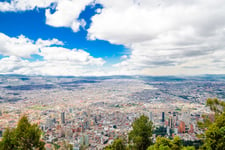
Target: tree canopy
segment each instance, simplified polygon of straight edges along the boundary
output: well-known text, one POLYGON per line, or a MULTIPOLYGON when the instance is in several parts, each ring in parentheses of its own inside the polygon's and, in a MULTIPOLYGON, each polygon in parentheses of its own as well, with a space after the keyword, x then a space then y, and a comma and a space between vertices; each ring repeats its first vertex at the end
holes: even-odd
POLYGON ((3 150, 12 150, 10 149, 17 150, 30 150, 37 149, 41 150, 45 149, 44 147, 45 143, 44 142, 40 140, 41 136, 41 131, 38 126, 37 124, 30 124, 30 122, 28 120, 27 116, 22 116, 18 123, 16 128, 13 129, 7 128, 3 135, 2 141, 0 143, 0 149, 3 150))
POLYGON ((124 140, 119 138, 117 139, 115 139, 112 144, 107 146, 108 147, 103 148, 106 150, 126 150, 126 146, 124 140))
POLYGON ((195 150, 195 148, 191 146, 192 147, 188 146, 190 147, 184 147, 182 144, 181 139, 177 136, 175 136, 173 140, 171 140, 165 137, 162 137, 158 136, 156 140, 155 144, 147 148, 149 149, 146 150, 195 150))
POLYGON ((198 123, 199 127, 203 129, 204 131, 204 133, 200 136, 202 139, 204 143, 201 149, 214 150, 221 150, 225 148, 225 102, 221 101, 216 98, 212 99, 208 99, 206 105, 210 107, 210 110, 214 112, 214 120, 210 120, 208 116, 203 116, 204 120, 203 121, 198 123))
POLYGON ((140 117, 133 122, 132 126, 133 130, 129 132, 129 141, 135 145, 133 146, 137 148, 136 149, 142 150, 146 150, 152 143, 152 136, 153 124, 146 115, 141 115, 140 117))

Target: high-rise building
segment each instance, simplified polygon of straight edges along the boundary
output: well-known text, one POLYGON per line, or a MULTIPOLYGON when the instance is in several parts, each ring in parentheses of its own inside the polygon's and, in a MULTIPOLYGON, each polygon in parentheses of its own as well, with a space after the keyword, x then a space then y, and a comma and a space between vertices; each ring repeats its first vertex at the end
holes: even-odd
POLYGON ((185 133, 185 122, 184 121, 180 121, 179 127, 178 130, 179 133, 185 133))
POLYGON ((168 125, 166 129, 167 131, 167 135, 171 136, 170 135, 170 127, 168 125))
POLYGON ((168 126, 171 128, 173 128, 173 120, 171 115, 168 119, 168 126))
POLYGON ((50 128, 54 127, 54 122, 52 121, 55 121, 51 118, 49 118, 46 120, 45 127, 50 128))
POLYGON ((193 124, 190 124, 189 131, 189 133, 194 133, 194 128, 193 124))
POLYGON ((85 135, 84 137, 85 145, 88 146, 89 144, 89 139, 88 135, 85 135))
POLYGON ((178 132, 178 127, 177 127, 175 128, 174 129, 174 134, 176 134, 177 136, 178 132))
POLYGON ((153 116, 152 112, 149 112, 149 120, 153 122, 153 116))
POLYGON ((61 112, 61 123, 64 124, 65 122, 65 112, 61 112))
POLYGON ((98 123, 97 116, 95 116, 94 119, 95 123, 97 124, 98 123))
POLYGON ((162 122, 165 122, 165 112, 162 112, 162 122))
POLYGON ((0 130, 0 136, 1 138, 3 133, 2 130, 0 130))
POLYGON ((186 123, 184 124, 188 124, 186 125, 190 124, 190 112, 183 112, 182 115, 182 120, 186 123))
POLYGON ((79 140, 81 145, 84 145, 84 137, 85 136, 81 135, 79 140))
POLYGON ((178 121, 178 112, 173 112, 173 119, 176 121, 174 122, 178 121))
POLYGON ((72 113, 73 113, 73 109, 71 108, 69 108, 69 112, 72 113))

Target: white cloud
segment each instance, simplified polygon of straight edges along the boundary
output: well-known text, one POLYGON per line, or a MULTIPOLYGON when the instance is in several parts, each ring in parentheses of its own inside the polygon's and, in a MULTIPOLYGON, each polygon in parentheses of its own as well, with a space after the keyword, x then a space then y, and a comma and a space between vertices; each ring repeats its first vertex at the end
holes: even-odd
MULTIPOLYGON (((225 42, 225 0, 219 0, 215 1, 211 0, 149 0, 125 0, 118 2, 114 0, 50 0, 46 1, 42 0, 12 0, 10 3, 6 2, 0 2, 0 11, 20 11, 31 10, 36 8, 46 8, 46 24, 56 27, 69 27, 76 33, 82 25, 83 28, 86 24, 85 20, 78 20, 80 13, 84 10, 86 6, 92 3, 99 3, 103 5, 103 9, 96 9, 97 14, 92 19, 92 23, 89 29, 87 38, 91 40, 99 39, 108 41, 114 44, 122 44, 131 50, 130 55, 120 57, 122 62, 114 65, 114 69, 109 69, 111 74, 151 74, 155 75, 172 74, 216 73, 225 73, 225 42), (51 13, 50 9, 52 1, 56 4, 54 6, 55 12, 51 13)), ((41 39, 35 42, 23 36, 16 38, 11 38, 0 34, 0 53, 6 56, 29 57, 31 54, 38 53, 41 48, 41 54, 47 63, 55 61, 66 62, 70 61, 80 65, 75 65, 76 67, 85 65, 89 66, 91 64, 100 65, 104 63, 103 59, 94 58, 84 51, 75 49, 69 50, 64 48, 54 47, 52 45, 62 45, 62 42, 51 40, 51 43, 47 40, 43 42, 41 39), (56 52, 62 55, 53 54, 56 52)), ((54 63, 50 63, 52 68, 54 68, 54 63)))
POLYGON ((225 68, 224 67, 225 62, 223 58, 225 57, 225 45, 223 41, 225 40, 225 1, 221 0, 216 1, 206 0, 192 0, 186 1, 172 0, 168 1, 162 0, 125 0, 118 3, 112 0, 98 0, 98 2, 104 4, 100 14, 96 14, 92 19, 92 23, 88 31, 88 38, 92 40, 98 39, 102 40, 106 40, 114 44, 122 44, 131 49, 131 55, 120 63, 114 65, 115 69, 123 73, 137 74, 173 74, 218 73, 224 73, 225 68))
POLYGON ((75 32, 79 31, 79 27, 84 27, 86 24, 85 20, 81 19, 78 19, 80 14, 85 8, 88 4, 89 5, 95 1, 93 0, 12 0, 9 2, 0 2, 0 11, 4 12, 13 11, 11 12, 23 11, 32 10, 36 8, 45 8, 46 24, 47 24, 54 27, 68 27, 72 29, 75 32), (53 12, 51 12, 51 8, 52 9, 56 10, 53 12))
POLYGON ((91 56, 90 55, 90 54, 83 50, 72 49, 72 50, 61 47, 45 47, 47 48, 42 48, 40 54, 45 60, 53 62, 62 61, 60 62, 64 61, 63 62, 67 61, 72 63, 76 63, 76 65, 93 65, 102 66, 105 62, 103 59, 99 58, 95 58, 91 56))
POLYGON ((74 75, 78 76, 83 75, 99 75, 99 74, 103 75, 102 70, 102 65, 106 62, 101 58, 96 58, 92 56, 87 52, 83 50, 79 49, 69 49, 58 46, 63 46, 63 42, 56 39, 48 40, 38 39, 36 42, 29 39, 22 35, 17 38, 12 37, 8 37, 8 36, 0 32, 0 54, 7 56, 0 59, 0 73, 3 74, 11 73, 15 74, 38 75, 74 75), (23 58, 30 58, 32 54, 36 54, 42 56, 44 60, 38 61, 40 60, 30 61, 23 58))
POLYGON ((43 40, 39 38, 36 42, 35 44, 39 46, 40 47, 44 47, 54 45, 64 45, 64 43, 63 42, 58 40, 58 39, 53 38, 52 40, 43 40))
POLYGON ((45 40, 39 39, 35 42, 34 41, 27 38, 23 35, 21 35, 17 37, 10 37, 2 33, 0 33, 0 54, 4 55, 5 56, 15 56, 27 58, 31 56, 29 55, 36 54, 37 54, 41 48, 46 47, 53 45, 63 45, 63 42, 60 41, 56 39, 49 40, 45 40))
POLYGON ((57 3, 56 12, 53 13, 53 15, 50 11, 50 9, 47 9, 45 14, 46 16, 46 24, 56 27, 68 27, 72 28, 73 31, 76 32, 79 30, 79 27, 85 24, 84 20, 78 20, 78 18, 80 14, 85 8, 86 6, 90 4, 93 0, 59 0, 57 3))
POLYGON ((32 10, 36 8, 44 8, 49 7, 51 3, 57 2, 59 0, 12 0, 9 2, 0 2, 0 11, 6 12, 7 11, 21 11, 32 10))
POLYGON ((101 68, 97 66, 93 67, 92 67, 88 65, 82 65, 75 63, 77 62, 69 61, 48 61, 50 60, 39 61, 29 62, 28 60, 24 60, 20 58, 13 56, 12 56, 0 59, 0 64, 4 64, 5 65, 0 65, 0 73, 3 74, 14 74, 33 75, 54 75, 52 76, 61 75, 69 75, 80 76, 87 75, 85 76, 96 75, 103 75, 102 71, 101 73, 101 68))
POLYGON ((119 58, 123 60, 128 58, 128 56, 127 55, 123 55, 119 58))

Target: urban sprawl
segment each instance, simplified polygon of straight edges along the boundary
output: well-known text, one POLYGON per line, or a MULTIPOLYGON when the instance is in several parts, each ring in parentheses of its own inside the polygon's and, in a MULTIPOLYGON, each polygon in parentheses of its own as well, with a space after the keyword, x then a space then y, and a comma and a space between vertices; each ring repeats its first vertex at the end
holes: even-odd
POLYGON ((132 122, 141 115, 144 114, 153 122, 154 128, 153 141, 158 135, 172 137, 176 135, 185 141, 199 141, 197 134, 201 133, 197 126, 197 122, 202 120, 202 114, 213 116, 209 109, 205 105, 206 99, 210 97, 217 97, 223 100, 225 99, 225 86, 224 78, 220 77, 192 77, 188 78, 162 77, 141 77, 137 76, 133 77, 88 77, 84 78, 68 77, 52 77, 32 76, 2 75, 0 78, 0 140, 4 131, 7 127, 14 128, 22 115, 26 114, 32 123, 37 123, 43 132, 42 139, 46 142, 45 149, 53 149, 54 145, 61 145, 67 143, 72 145, 74 150, 79 150, 80 146, 85 146, 89 149, 101 149, 107 145, 112 143, 115 138, 122 137, 126 139, 128 134, 131 129, 132 122))

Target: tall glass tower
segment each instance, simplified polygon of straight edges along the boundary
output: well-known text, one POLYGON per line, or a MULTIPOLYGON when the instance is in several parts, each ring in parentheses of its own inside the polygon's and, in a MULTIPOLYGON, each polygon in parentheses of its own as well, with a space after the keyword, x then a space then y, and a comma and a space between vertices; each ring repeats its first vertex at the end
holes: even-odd
POLYGON ((162 112, 162 122, 165 122, 165 112, 162 112))
POLYGON ((64 124, 65 122, 65 112, 62 112, 61 115, 61 123, 64 124))

